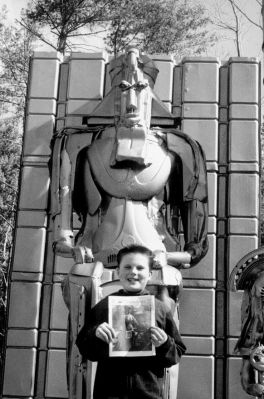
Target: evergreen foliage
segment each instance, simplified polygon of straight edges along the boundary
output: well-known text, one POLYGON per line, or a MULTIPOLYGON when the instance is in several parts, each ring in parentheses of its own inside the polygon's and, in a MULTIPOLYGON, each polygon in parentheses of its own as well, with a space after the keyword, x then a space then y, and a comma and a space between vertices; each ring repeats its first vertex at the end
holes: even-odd
POLYGON ((5 330, 7 285, 8 279, 8 269, 12 247, 17 202, 18 184, 18 180, 20 168, 20 160, 22 144, 23 122, 29 63, 29 57, 32 46, 32 42, 30 34, 20 27, 10 26, 6 20, 7 12, 5 7, 0 10, 0 45, 1 49, 0 56, 0 109, 1 113, 0 126, 0 370, 2 370, 3 352, 4 348, 5 330))
POLYGON ((73 38, 95 34, 95 29, 104 32, 104 39, 109 51, 115 54, 123 50, 128 45, 132 43, 136 45, 142 50, 149 53, 171 53, 179 57, 189 54, 199 54, 215 39, 213 35, 208 33, 207 26, 210 20, 206 15, 205 8, 201 5, 195 5, 192 1, 188 2, 183 0, 74 0, 34 0, 25 11, 20 23, 42 41, 64 54, 67 49, 75 49, 73 38), (51 34, 50 38, 44 33, 47 29, 51 34))
POLYGON ((110 0, 36 0, 28 4, 28 8, 23 11, 20 23, 24 27, 37 38, 63 54, 73 48, 71 40, 81 36, 87 36, 94 34, 93 29, 104 23, 111 15, 112 1, 110 0), (47 36, 47 30, 49 33, 47 36))
POLYGON ((208 32, 207 27, 209 19, 206 15, 205 10, 203 6, 180 0, 132 0, 115 0, 112 5, 113 16, 110 22, 105 41, 108 46, 109 50, 115 54, 124 50, 125 47, 132 43, 137 45, 137 47, 149 54, 158 53, 174 54, 177 57, 188 55, 198 54, 205 50, 212 42, 216 38, 208 32))
MULTIPOLYGON (((4 338, 5 328, 5 322, 6 298, 8 275, 8 268, 12 246, 15 218, 17 199, 17 195, 18 179, 20 167, 21 137, 19 133, 21 130, 18 119, 9 118, 0 121, 0 220, 0 304, 0 348, 2 347, 1 343, 4 338)), ((2 356, 0 356, 0 370, 1 368, 1 362, 2 356)))

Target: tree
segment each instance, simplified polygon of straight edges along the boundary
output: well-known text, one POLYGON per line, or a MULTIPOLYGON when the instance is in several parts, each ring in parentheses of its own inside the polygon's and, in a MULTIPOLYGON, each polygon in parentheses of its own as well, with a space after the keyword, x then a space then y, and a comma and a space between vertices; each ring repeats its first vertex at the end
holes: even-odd
MULTIPOLYGON (((263 28, 262 24, 250 17, 245 10, 242 9, 237 2, 233 0, 229 0, 232 5, 237 11, 241 13, 246 20, 253 25, 262 30, 263 28)), ((261 15, 262 6, 262 2, 259 0, 255 0, 255 2, 259 7, 259 11, 260 11, 259 15, 261 15)))
POLYGON ((56 50, 64 54, 66 50, 70 50, 74 46, 71 42, 72 39, 82 36, 86 36, 98 33, 99 29, 94 33, 93 29, 96 25, 98 26, 104 22, 111 12, 111 0, 33 0, 23 12, 20 24, 36 37, 56 50), (44 30, 48 27, 49 34, 44 30))
POLYGON ((187 53, 201 53, 213 38, 206 29, 209 19, 205 14, 204 6, 189 4, 184 0, 105 0, 47 0, 34 0, 25 11, 20 23, 42 41, 64 54, 66 50, 74 48, 77 37, 83 37, 100 32, 105 32, 105 41, 109 51, 115 54, 119 51, 123 51, 126 46, 132 42, 137 45, 143 50, 150 53, 161 52, 177 54, 181 56, 187 53), (51 33, 50 37, 45 33, 48 28, 51 33))
POLYGON ((7 15, 6 7, 3 7, 0 13, 0 44, 1 48, 0 59, 0 95, 1 111, 2 115, 11 112, 15 118, 19 118, 23 117, 24 113, 25 99, 27 84, 29 65, 29 59, 33 45, 33 39, 31 34, 23 28, 14 26, 9 26, 6 19, 7 15))
MULTIPOLYGON (((14 118, 10 117, 0 121, 0 370, 3 370, 3 357, 5 340, 6 324, 6 310, 7 298, 8 276, 10 257, 12 248, 17 200, 18 179, 20 167, 20 159, 22 136, 20 133, 19 118, 14 118)), ((1 389, 1 377, 0 379, 0 391, 1 389)))
POLYGON ((114 11, 106 38, 106 44, 115 54, 120 51, 123 51, 125 47, 131 43, 135 43, 142 50, 148 53, 172 53, 179 57, 189 54, 200 54, 210 43, 215 37, 207 32, 207 27, 209 20, 202 5, 196 5, 180 0, 146 0, 143 2, 140 0, 116 0, 113 4, 114 11))
MULTIPOLYGON (((213 24, 220 29, 220 31, 224 32, 224 39, 230 39, 230 32, 231 34, 231 38, 234 42, 237 56, 243 56, 243 38, 249 29, 253 27, 262 31, 262 24, 258 21, 253 19, 248 13, 245 9, 243 9, 238 0, 226 0, 225 2, 221 1, 216 2, 215 5, 214 15, 212 17, 213 24)), ((260 0, 251 0, 255 2, 255 6, 259 9, 259 19, 261 19, 261 4, 260 0)))
POLYGON ((19 125, 19 120, 11 118, 6 118, 5 120, 1 120, 0 127, 0 137, 1 141, 0 150, 0 185, 1 189, 0 202, 0 216, 1 220, 0 237, 0 252, 1 272, 5 273, 7 268, 12 242, 12 238, 14 223, 14 217, 16 210, 18 178, 20 166, 20 158, 22 137, 19 133, 21 129, 19 125))
POLYGON ((4 370, 2 366, 5 336, 6 306, 6 298, 8 279, 8 269, 12 247, 17 201, 18 179, 20 167, 20 159, 22 144, 23 122, 29 64, 29 58, 32 48, 32 38, 28 32, 20 27, 13 26, 9 26, 6 18, 7 12, 5 7, 0 10, 0 44, 1 48, 0 59, 0 108, 1 112, 0 129, 0 370, 4 370))

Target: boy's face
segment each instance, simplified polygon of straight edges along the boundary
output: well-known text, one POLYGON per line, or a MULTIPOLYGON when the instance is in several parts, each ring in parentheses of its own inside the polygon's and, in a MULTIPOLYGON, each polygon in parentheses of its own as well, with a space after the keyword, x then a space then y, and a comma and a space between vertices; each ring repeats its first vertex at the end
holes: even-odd
POLYGON ((139 292, 145 289, 147 283, 151 276, 151 273, 149 267, 149 260, 148 256, 140 253, 131 253, 123 256, 120 263, 118 271, 119 278, 122 285, 125 291, 130 292, 139 292))

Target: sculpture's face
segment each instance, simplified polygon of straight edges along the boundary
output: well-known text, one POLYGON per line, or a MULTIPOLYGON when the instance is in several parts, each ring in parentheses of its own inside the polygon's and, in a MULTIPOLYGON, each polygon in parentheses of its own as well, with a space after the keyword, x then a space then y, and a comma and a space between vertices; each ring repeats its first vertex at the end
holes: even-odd
POLYGON ((120 125, 127 127, 140 126, 147 128, 150 126, 151 104, 150 94, 148 81, 145 79, 140 77, 136 71, 135 73, 130 75, 127 80, 122 81, 119 86, 121 90, 120 118, 120 125))
POLYGON ((139 52, 135 48, 129 50, 125 57, 122 72, 122 79, 117 88, 115 100, 119 110, 119 120, 117 124, 117 139, 116 162, 123 161, 132 161, 142 165, 146 165, 146 140, 150 126, 151 114, 151 92, 148 81, 144 76, 142 68, 140 67, 139 52))
POLYGON ((120 91, 120 120, 119 124, 128 127, 137 126, 135 125, 143 126, 147 128, 150 126, 151 108, 151 100, 148 80, 145 78, 141 66, 140 68, 139 54, 138 50, 133 48, 126 54, 125 63, 122 75, 122 80, 119 85, 120 91))

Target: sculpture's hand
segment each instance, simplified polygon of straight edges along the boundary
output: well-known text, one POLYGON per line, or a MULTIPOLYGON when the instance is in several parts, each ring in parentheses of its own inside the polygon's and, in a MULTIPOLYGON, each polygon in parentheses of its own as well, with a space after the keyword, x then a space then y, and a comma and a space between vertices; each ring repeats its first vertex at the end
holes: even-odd
POLYGON ((191 255, 187 252, 179 252, 181 251, 173 252, 164 252, 159 250, 157 251, 153 251, 154 255, 154 268, 158 269, 162 268, 168 264, 174 266, 178 268, 185 268, 185 269, 190 267, 191 257, 191 255))
POLYGON ((191 257, 190 253, 189 253, 186 251, 182 252, 179 251, 175 252, 168 252, 167 255, 167 263, 171 265, 179 268, 183 268, 185 269, 190 267, 191 257))
POLYGON ((71 238, 67 237, 68 238, 63 238, 57 241, 53 242, 53 249, 55 254, 60 256, 69 258, 74 256, 73 255, 72 251, 73 249, 72 242, 71 238))
POLYGON ((72 239, 69 237, 65 237, 53 243, 53 249, 56 255, 63 256, 61 257, 73 258, 76 264, 77 263, 90 263, 94 261, 94 259, 93 254, 91 249, 87 247, 79 246, 73 247, 72 243, 72 239))
POLYGON ((74 247, 72 251, 73 255, 73 257, 76 263, 92 263, 94 260, 93 254, 91 249, 87 247, 81 246, 76 246, 78 247, 74 247))
POLYGON ((153 251, 154 255, 153 262, 153 267, 156 269, 160 269, 167 265, 167 256, 166 252, 165 252, 158 250, 157 251, 153 251))

